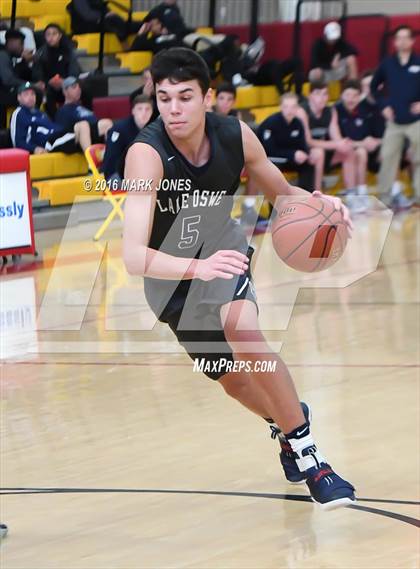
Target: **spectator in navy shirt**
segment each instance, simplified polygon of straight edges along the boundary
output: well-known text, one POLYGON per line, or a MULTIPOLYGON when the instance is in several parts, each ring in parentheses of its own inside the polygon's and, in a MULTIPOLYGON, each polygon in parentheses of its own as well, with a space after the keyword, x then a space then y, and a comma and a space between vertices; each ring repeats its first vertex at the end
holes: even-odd
POLYGON ((372 125, 376 138, 382 138, 385 131, 385 120, 382 114, 382 110, 379 104, 375 100, 372 95, 370 87, 375 71, 373 70, 366 70, 362 75, 360 80, 361 88, 361 98, 360 105, 362 109, 372 121, 372 125))
MULTIPOLYGON (((413 52, 414 38, 412 29, 408 26, 401 26, 394 31, 395 54, 384 59, 375 73, 371 85, 371 92, 383 109, 383 114, 387 122, 381 152, 381 166, 378 179, 379 194, 385 198, 390 191, 397 176, 398 168, 403 151, 405 137, 409 139, 410 145, 409 153, 413 168, 413 184, 416 202, 420 203, 420 57, 413 52)), ((409 207, 413 204, 402 193, 391 197, 391 205, 397 208, 409 207)))
MULTIPOLYGON (((349 80, 344 84, 340 102, 336 104, 339 125, 342 136, 348 138, 352 141, 356 157, 356 176, 357 194, 366 197, 367 195, 366 174, 368 169, 373 172, 377 172, 379 168, 379 148, 381 143, 381 139, 375 135, 374 122, 371 115, 361 103, 361 86, 359 82, 354 80, 349 80)), ((365 210, 368 204, 366 199, 361 200, 356 200, 356 205, 361 206, 357 209, 365 210)), ((353 204, 349 204, 351 208, 353 204)))
POLYGON ((65 99, 65 104, 56 112, 55 121, 62 126, 66 132, 74 132, 79 143, 84 152, 90 145, 97 143, 104 143, 106 134, 113 124, 111 120, 106 118, 98 120, 92 111, 81 104, 81 99, 82 93, 79 81, 74 77, 67 77, 63 82, 63 92, 65 99))
POLYGON ((152 8, 145 18, 144 23, 149 22, 154 19, 158 19, 166 29, 169 34, 175 34, 178 39, 182 39, 187 34, 194 31, 194 29, 187 26, 177 5, 177 0, 164 0, 162 3, 152 8))
POLYGON ((78 150, 74 133, 66 133, 63 128, 55 123, 44 113, 36 107, 36 91, 34 86, 28 82, 18 87, 17 95, 19 106, 12 115, 10 129, 12 142, 14 147, 23 149, 35 154, 41 154, 49 152, 59 151, 69 153, 75 152, 78 150))
POLYGON ((311 193, 314 189, 314 167, 322 158, 321 152, 317 149, 309 150, 306 142, 304 125, 297 117, 299 108, 297 96, 293 93, 287 93, 282 96, 281 103, 281 111, 267 118, 258 128, 257 134, 264 147, 269 159, 280 168, 296 171, 299 177, 298 185, 311 193))
POLYGON ((151 99, 145 95, 139 95, 133 99, 132 104, 131 115, 124 119, 117 121, 107 133, 107 140, 102 169, 107 180, 114 179, 121 180, 120 172, 123 159, 127 148, 133 141, 139 133, 141 129, 150 122, 153 114, 153 104, 151 99))

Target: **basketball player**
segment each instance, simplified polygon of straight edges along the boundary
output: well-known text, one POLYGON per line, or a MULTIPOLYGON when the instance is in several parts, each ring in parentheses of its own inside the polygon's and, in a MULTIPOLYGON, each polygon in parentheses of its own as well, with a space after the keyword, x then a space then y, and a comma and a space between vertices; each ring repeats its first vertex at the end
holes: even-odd
MULTIPOLYGON (((221 384, 227 394, 270 423, 274 439, 278 436, 281 446, 281 460, 287 479, 292 482, 306 482, 313 500, 327 510, 350 504, 355 500, 354 487, 334 472, 316 446, 311 433, 309 407, 300 404, 289 371, 277 354, 271 352, 259 328, 257 303, 249 266, 253 250, 249 248, 242 227, 231 217, 232 197, 239 185, 241 169, 245 166, 249 175, 273 204, 279 196, 309 196, 306 191, 289 185, 278 168, 269 161, 259 141, 250 128, 236 119, 206 112, 211 99, 210 80, 206 64, 198 54, 186 48, 173 48, 155 55, 151 69, 161 118, 144 128, 126 154, 125 178, 138 189, 129 193, 126 201, 123 243, 124 262, 129 273, 143 276, 147 301, 160 321, 167 323, 192 359, 204 362, 203 373, 221 384), (276 362, 276 372, 256 372, 258 362, 276 362), (244 361, 249 365, 249 371, 239 370, 244 361)), ((346 209, 338 198, 327 197, 342 214, 350 230, 351 222, 346 209)))
POLYGON ((304 125, 307 145, 311 148, 317 148, 322 152, 323 158, 320 163, 320 168, 315 168, 315 187, 321 189, 324 172, 337 165, 342 164, 345 189, 356 188, 356 158, 352 143, 349 138, 343 138, 340 132, 336 109, 328 104, 328 89, 327 84, 321 81, 315 81, 310 83, 310 93, 307 101, 302 104, 297 115, 304 125))

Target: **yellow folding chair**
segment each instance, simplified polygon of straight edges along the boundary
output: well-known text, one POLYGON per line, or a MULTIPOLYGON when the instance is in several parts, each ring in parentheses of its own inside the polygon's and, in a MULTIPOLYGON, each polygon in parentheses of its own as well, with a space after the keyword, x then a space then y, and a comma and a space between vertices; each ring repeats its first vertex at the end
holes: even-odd
POLYGON ((103 199, 111 203, 112 209, 94 236, 94 241, 99 240, 117 214, 123 222, 124 216, 123 211, 121 208, 126 198, 126 192, 122 190, 115 190, 110 188, 108 184, 102 183, 98 184, 96 180, 104 180, 104 176, 99 171, 105 151, 105 144, 95 144, 88 147, 85 152, 85 156, 93 177, 93 183, 92 187, 98 187, 103 188, 103 199))

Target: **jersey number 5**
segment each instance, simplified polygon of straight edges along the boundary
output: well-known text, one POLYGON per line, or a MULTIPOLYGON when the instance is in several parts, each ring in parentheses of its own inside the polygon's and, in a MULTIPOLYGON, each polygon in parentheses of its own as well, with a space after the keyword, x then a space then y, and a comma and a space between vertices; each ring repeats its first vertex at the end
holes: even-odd
POLYGON ((186 217, 182 220, 182 224, 181 239, 178 244, 179 249, 185 249, 193 247, 197 243, 199 236, 199 230, 193 227, 199 224, 201 220, 201 215, 192 216, 186 217))

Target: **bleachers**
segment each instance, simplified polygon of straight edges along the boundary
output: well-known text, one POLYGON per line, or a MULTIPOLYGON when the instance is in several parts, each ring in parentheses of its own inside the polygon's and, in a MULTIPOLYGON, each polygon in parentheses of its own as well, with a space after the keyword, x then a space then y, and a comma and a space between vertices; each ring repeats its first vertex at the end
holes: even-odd
MULTIPOLYGON (((40 200, 48 200, 51 206, 71 204, 77 195, 88 195, 84 188, 86 178, 89 174, 86 160, 82 154, 66 155, 59 153, 30 156, 31 178, 39 192, 40 200)), ((104 51, 113 59, 113 66, 118 60, 121 70, 129 71, 125 96, 93 98, 93 109, 98 118, 109 118, 116 120, 128 115, 130 111, 128 94, 132 89, 134 78, 152 62, 152 52, 124 52, 120 43, 114 34, 105 35, 104 51)), ((374 67, 379 57, 379 42, 384 30, 384 22, 369 16, 348 21, 347 38, 359 47, 361 68, 374 67)), ((17 6, 17 17, 31 19, 36 30, 41 30, 52 21, 58 23, 66 32, 70 32, 70 17, 66 9, 69 0, 19 0, 17 6)), ((237 108, 250 110, 257 124, 279 109, 279 95, 274 85, 268 86, 246 86, 237 89, 237 108)), ((260 24, 259 31, 266 41, 267 47, 264 59, 290 57, 292 48, 293 24, 288 22, 276 22, 268 24, 260 24)), ((92 66, 99 50, 99 33, 72 36, 77 43, 79 55, 92 60, 92 66)), ((302 22, 302 53, 307 68, 311 42, 320 34, 325 22, 302 22)), ((248 41, 249 26, 224 26, 214 30, 206 27, 200 28, 196 31, 203 36, 215 33, 237 33, 244 42, 248 41)), ((420 30, 420 18, 416 16, 397 16, 390 19, 390 29, 401 23, 407 22, 420 30)), ((341 85, 337 82, 330 85, 330 101, 338 100, 341 85)), ((1 12, 3 17, 11 12, 11 0, 1 0, 1 12)), ((132 14, 134 20, 141 21, 148 12, 137 12, 132 14)), ((302 94, 307 95, 309 91, 309 84, 305 83, 302 94)), ((126 13, 115 6, 115 10, 125 17, 126 13)), ((118 0, 128 6, 130 0, 118 0)), ((93 192, 89 197, 93 199, 99 199, 93 192)))

